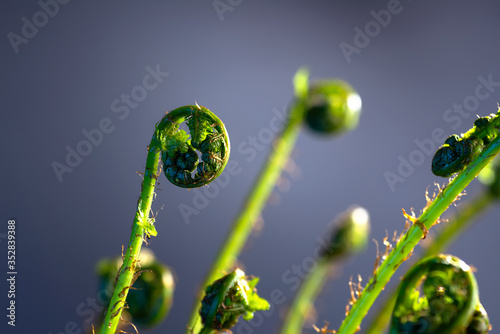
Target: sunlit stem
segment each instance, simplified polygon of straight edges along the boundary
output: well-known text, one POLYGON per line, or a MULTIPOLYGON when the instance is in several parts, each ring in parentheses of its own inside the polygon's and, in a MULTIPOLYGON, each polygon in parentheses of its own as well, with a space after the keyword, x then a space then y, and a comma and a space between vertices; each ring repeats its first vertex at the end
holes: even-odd
POLYGON ((136 270, 136 266, 143 241, 144 233, 144 229, 141 225, 140 217, 148 217, 153 199, 160 157, 160 152, 156 147, 156 136, 154 136, 148 149, 147 159, 144 176, 144 179, 142 183, 139 203, 132 227, 132 231, 129 243, 126 248, 126 252, 123 263, 118 274, 118 278, 101 330, 101 334, 115 334, 126 300, 136 270))
POLYGON ((449 207, 468 185, 479 173, 500 151, 500 136, 498 136, 474 159, 470 163, 465 170, 458 174, 436 197, 417 220, 418 224, 414 224, 400 240, 376 271, 353 306, 338 330, 338 334, 355 333, 359 328, 363 319, 374 302, 394 273, 404 261, 408 259, 415 247, 425 234, 419 224, 422 224, 427 230, 432 227, 443 213, 449 207))
MULTIPOLYGON (((294 78, 297 101, 292 107, 286 123, 279 137, 274 141, 273 148, 266 163, 258 177, 241 210, 223 244, 210 271, 204 281, 202 287, 205 287, 228 272, 234 265, 264 206, 281 174, 295 143, 302 123, 304 110, 302 100, 307 92, 307 83, 308 73, 304 70, 299 70, 294 78)), ((201 329, 201 321, 198 313, 201 303, 203 293, 200 289, 188 325, 187 333, 196 332, 201 329)))
MULTIPOLYGON (((411 259, 417 261, 428 256, 446 252, 447 249, 456 239, 459 236, 475 221, 476 217, 485 211, 493 202, 493 198, 486 190, 471 201, 461 203, 460 207, 457 213, 439 228, 435 236, 427 236, 432 239, 423 245, 423 252, 415 259, 411 259)), ((393 289, 390 294, 384 302, 377 310, 365 334, 377 334, 385 332, 386 328, 388 327, 397 297, 397 289, 393 289)))

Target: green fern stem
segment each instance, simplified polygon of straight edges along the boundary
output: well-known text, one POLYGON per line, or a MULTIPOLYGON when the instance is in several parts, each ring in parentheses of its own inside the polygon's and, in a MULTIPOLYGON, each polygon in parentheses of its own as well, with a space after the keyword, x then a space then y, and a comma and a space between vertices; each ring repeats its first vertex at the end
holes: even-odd
MULTIPOLYGON (((486 190, 469 202, 463 203, 460 209, 448 223, 440 228, 436 235, 432 237, 432 241, 423 246, 423 252, 419 255, 417 260, 444 252, 459 235, 472 224, 477 216, 485 211, 493 202, 494 198, 486 190)), ((388 326, 397 297, 397 290, 393 289, 385 302, 378 308, 376 313, 365 334, 376 334, 383 333, 388 326)))
MULTIPOLYGON (((302 124, 304 111, 303 100, 307 92, 307 87, 308 73, 304 70, 299 70, 294 78, 295 90, 297 98, 297 102, 291 108, 287 122, 278 138, 274 142, 273 149, 265 165, 261 171, 256 181, 231 229, 210 270, 204 281, 202 286, 205 287, 222 276, 233 267, 265 204, 278 180, 292 150, 302 124)), ((198 332, 202 327, 198 312, 203 295, 203 291, 199 291, 188 325, 187 333, 198 332)))
POLYGON ((107 311, 105 317, 101 331, 101 334, 114 334, 121 318, 122 310, 125 304, 129 289, 133 283, 133 279, 136 272, 136 266, 138 258, 142 245, 145 232, 145 228, 141 226, 141 217, 148 217, 150 211, 154 193, 158 171, 158 166, 160 159, 160 151, 156 149, 156 145, 157 141, 156 136, 154 136, 148 149, 144 178, 142 185, 141 190, 138 208, 133 222, 132 231, 129 243, 127 247, 123 263, 118 273, 118 279, 107 311))
POLYGON ((304 321, 309 313, 314 304, 316 298, 322 289, 330 274, 335 266, 334 262, 326 259, 321 259, 315 263, 309 274, 302 283, 289 310, 282 327, 281 334, 300 334, 302 331, 304 321))
POLYGON ((496 137, 478 156, 444 188, 439 193, 433 201, 424 210, 407 232, 398 242, 394 248, 378 268, 365 287, 339 328, 338 334, 354 333, 359 330, 361 322, 376 299, 394 273, 404 261, 408 259, 412 253, 415 247, 424 235, 424 230, 430 229, 438 220, 441 215, 449 207, 468 185, 479 173, 500 151, 500 137, 496 137))
POLYGON ((304 322, 313 309, 315 300, 333 271, 341 267, 341 261, 346 258, 357 254, 365 249, 368 243, 370 231, 370 221, 368 211, 362 207, 358 206, 352 206, 337 216, 335 220, 331 223, 327 235, 327 246, 323 248, 317 260, 302 283, 292 303, 283 323, 280 334, 298 334, 302 332, 304 322))

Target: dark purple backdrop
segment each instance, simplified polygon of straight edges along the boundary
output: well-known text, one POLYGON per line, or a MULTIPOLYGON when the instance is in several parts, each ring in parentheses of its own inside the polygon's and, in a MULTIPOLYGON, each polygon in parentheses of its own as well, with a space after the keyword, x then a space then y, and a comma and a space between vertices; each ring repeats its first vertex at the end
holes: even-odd
MULTIPOLYGON (((0 12, 1 54, 2 153, 0 276, 0 333, 60 333, 74 325, 81 329, 94 318, 86 303, 98 294, 94 267, 100 258, 117 256, 128 240, 141 180, 136 171, 143 171, 147 147, 155 125, 165 111, 196 102, 213 110, 226 124, 232 143, 231 160, 240 167, 222 183, 197 192, 173 187, 163 177, 153 209, 159 210, 157 220, 158 237, 152 239, 150 248, 176 272, 177 284, 174 307, 168 319, 156 329, 143 333, 183 333, 193 301, 194 290, 200 283, 269 151, 273 117, 283 112, 292 97, 292 76, 300 66, 307 65, 313 78, 338 77, 351 82, 363 99, 363 112, 358 129, 334 140, 319 138, 305 130, 300 134, 293 154, 296 170, 287 172, 262 216, 265 223, 259 235, 251 238, 240 259, 248 274, 260 276, 259 293, 267 298, 275 288, 284 292, 285 302, 234 333, 277 333, 280 314, 292 297, 298 276, 292 269, 306 265, 327 225, 339 212, 356 203, 369 209, 373 225, 372 238, 380 240, 405 226, 401 208, 420 210, 425 204, 425 190, 435 182, 445 182, 430 172, 433 142, 433 132, 442 130, 443 136, 468 130, 476 115, 494 113, 500 100, 500 48, 498 44, 500 4, 496 2, 370 1, 200 1, 46 1, 3 1, 0 12), (7 219, 17 219, 17 327, 7 326, 6 241, 7 219), (68 149, 87 153, 58 179, 52 165, 65 164, 68 149), (397 174, 402 160, 412 161, 392 190, 384 175, 388 172, 397 174), (195 198, 200 212, 185 219, 178 208, 183 205, 194 207, 195 198), (475 90, 482 80, 493 81, 492 85, 475 90), (259 143, 258 149, 248 150, 253 136, 259 143), (86 134, 94 134, 94 144, 85 144, 86 134), (468 109, 459 114, 456 107, 465 103, 468 109), (368 28, 368 38, 358 33, 368 28), (200 196, 211 196, 204 204, 200 196)), ((498 207, 494 207, 448 251, 476 267, 482 301, 495 325, 499 317, 498 296, 498 207)), ((349 262, 334 283, 327 285, 317 304, 319 325, 328 320, 335 329, 341 323, 349 294, 348 277, 361 274, 366 281, 372 270, 376 251, 373 241, 365 253, 349 262)), ((475 181, 463 201, 481 189, 475 181)), ((391 282, 391 287, 405 271, 402 267, 391 282)))

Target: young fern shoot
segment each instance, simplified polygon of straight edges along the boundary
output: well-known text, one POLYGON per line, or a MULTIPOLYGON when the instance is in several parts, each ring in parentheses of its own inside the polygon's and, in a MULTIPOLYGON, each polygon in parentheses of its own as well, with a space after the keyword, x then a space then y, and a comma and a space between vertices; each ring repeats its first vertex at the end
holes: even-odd
POLYGON ((497 137, 500 126, 500 117, 494 113, 489 116, 478 118, 474 123, 474 127, 460 137, 455 134, 447 138, 444 145, 437 150, 432 162, 432 172, 437 176, 448 177, 463 170, 482 149, 497 137))
POLYGON ((390 334, 407 333, 418 333, 425 334, 440 333, 444 334, 463 333, 471 333, 484 334, 489 332, 490 328, 488 316, 479 302, 479 293, 477 283, 471 268, 461 260, 450 255, 435 255, 423 259, 413 266, 404 277, 400 285, 398 295, 392 316, 390 334))
MULTIPOLYGON (((146 248, 141 250, 139 263, 140 267, 136 268, 137 272, 135 282, 133 282, 133 288, 129 293, 127 299, 128 308, 124 312, 133 324, 145 328, 149 328, 157 325, 167 316, 173 303, 173 298, 175 286, 174 277, 171 269, 159 261, 151 250, 146 248)), ((111 290, 115 281, 117 272, 121 265, 122 259, 119 255, 116 259, 104 259, 99 262, 97 266, 98 275, 100 279, 100 291, 111 290)))
POLYGON ((126 299, 137 273, 136 269, 139 264, 139 255, 145 235, 149 237, 157 235, 154 223, 154 219, 149 217, 157 180, 160 174, 158 167, 161 157, 163 161, 165 174, 170 181, 178 186, 188 188, 199 187, 210 182, 221 174, 228 161, 230 149, 229 137, 221 120, 209 110, 201 106, 195 105, 188 105, 171 111, 165 114, 161 121, 157 123, 147 153, 146 165, 136 214, 133 222, 131 235, 122 264, 119 270, 115 287, 101 330, 101 334, 114 334, 121 317, 122 311, 126 306, 126 299), (183 130, 179 129, 179 125, 185 121, 189 130, 192 138, 183 130), (201 161, 199 161, 196 150, 201 151, 201 161))
POLYGON ((203 326, 199 334, 209 334, 223 330, 230 330, 237 322, 241 315, 246 320, 252 319, 256 311, 268 310, 270 306, 268 302, 257 295, 255 287, 259 280, 258 278, 247 281, 245 274, 241 269, 235 269, 234 271, 217 280, 206 288, 205 293, 200 310, 200 314, 203 326))
MULTIPOLYGON (((426 205, 420 217, 406 216, 414 223, 407 232, 400 238, 395 246, 375 272, 350 310, 340 327, 338 333, 354 333, 359 330, 360 324, 371 306, 399 266, 411 256, 414 248, 420 240, 437 221, 442 214, 462 193, 466 187, 479 173, 500 151, 500 139, 497 135, 499 126, 499 113, 488 117, 488 122, 482 121, 476 121, 473 128, 463 135, 460 140, 468 140, 476 143, 466 143, 466 146, 471 145, 470 150, 453 144, 449 139, 437 152, 433 162, 433 171, 437 165, 438 173, 449 175, 459 172, 457 176, 450 181, 448 185, 441 189, 435 198, 426 205), (453 164, 456 159, 461 163, 453 164)), ((456 138, 452 142, 459 142, 456 138)))
POLYGON ((359 206, 354 206, 345 211, 335 220, 329 233, 326 247, 322 249, 317 260, 302 283, 289 309, 282 326, 280 334, 298 334, 302 333, 303 325, 313 306, 316 298, 327 280, 329 275, 338 265, 339 261, 345 258, 359 253, 366 248, 370 231, 369 215, 367 210, 359 206))

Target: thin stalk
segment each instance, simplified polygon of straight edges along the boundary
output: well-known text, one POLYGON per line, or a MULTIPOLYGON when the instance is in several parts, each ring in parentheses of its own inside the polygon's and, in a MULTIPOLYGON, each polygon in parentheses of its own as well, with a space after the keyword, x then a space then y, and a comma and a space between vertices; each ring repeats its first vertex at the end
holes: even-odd
POLYGON ((139 203, 132 227, 132 231, 130 239, 123 262, 118 274, 118 277, 101 330, 101 334, 114 334, 121 318, 121 314, 125 304, 129 289, 131 287, 134 276, 136 272, 136 266, 143 241, 145 230, 140 224, 141 217, 148 217, 153 199, 160 156, 160 151, 156 148, 157 136, 153 136, 150 146, 148 148, 147 158, 143 183, 142 181, 139 203))
POLYGON ((315 300, 322 288, 334 266, 333 261, 329 260, 318 260, 301 285, 287 314, 281 330, 281 334, 301 334, 305 320, 313 306, 315 300))
MULTIPOLYGON (((442 227, 429 243, 426 244, 423 251, 416 260, 422 259, 429 256, 444 252, 459 235, 474 222, 475 218, 491 205, 493 198, 488 192, 484 191, 480 195, 476 196, 473 200, 462 204, 460 209, 448 223, 442 227)), ((384 332, 389 324, 397 297, 397 289, 393 289, 383 305, 377 308, 377 312, 373 318, 372 322, 365 334, 378 334, 384 332)))
POLYGON ((404 261, 410 257, 415 247, 424 235, 423 227, 428 230, 433 226, 442 214, 456 199, 468 185, 479 173, 500 151, 500 136, 497 136, 476 158, 443 189, 439 193, 433 201, 428 204, 421 215, 415 220, 413 224, 407 232, 398 242, 394 248, 378 268, 354 304, 338 330, 338 334, 353 333, 359 330, 361 322, 376 299, 394 273, 404 261))
MULTIPOLYGON (((204 281, 202 290, 211 283, 225 274, 234 265, 264 206, 286 163, 296 141, 303 119, 304 110, 302 97, 307 93, 307 74, 300 70, 296 75, 294 80, 296 89, 297 101, 291 108, 287 122, 279 136, 275 141, 271 152, 266 163, 260 173, 239 214, 234 222, 230 231, 226 238, 224 243, 218 254, 214 263, 204 281)), ((187 334, 201 330, 201 320, 198 313, 203 295, 203 291, 199 291, 188 325, 187 334)))

